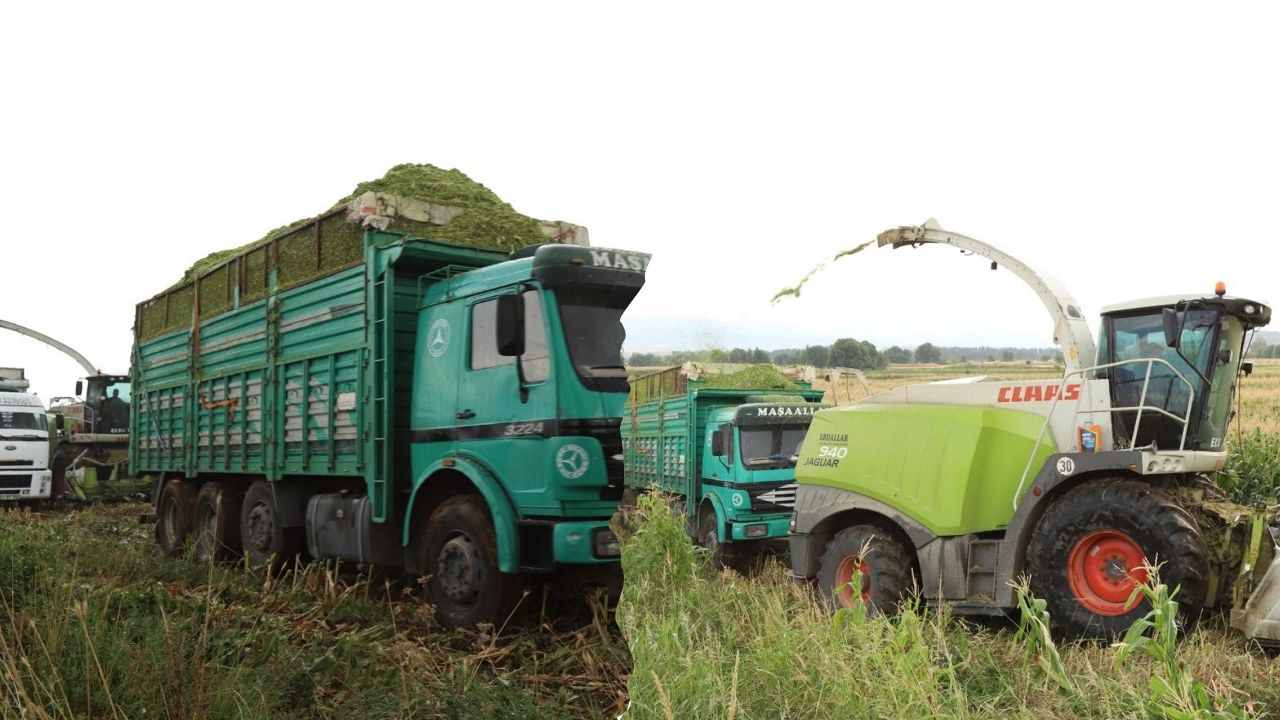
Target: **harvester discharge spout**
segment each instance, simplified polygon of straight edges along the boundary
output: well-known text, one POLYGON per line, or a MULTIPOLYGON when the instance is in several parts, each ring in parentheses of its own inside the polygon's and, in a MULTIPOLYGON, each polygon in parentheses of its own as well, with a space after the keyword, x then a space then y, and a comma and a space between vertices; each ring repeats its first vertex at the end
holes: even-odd
POLYGON ((956 233, 943 230, 934 219, 930 218, 922 226, 905 226, 887 230, 877 236, 877 246, 917 246, 929 243, 949 245, 991 260, 995 265, 1008 269, 1025 282, 1038 296, 1054 321, 1054 341, 1062 351, 1067 372, 1071 373, 1093 364, 1096 356, 1094 337, 1078 304, 1066 289, 1055 278, 1037 273, 1024 263, 1006 253, 978 240, 956 233))

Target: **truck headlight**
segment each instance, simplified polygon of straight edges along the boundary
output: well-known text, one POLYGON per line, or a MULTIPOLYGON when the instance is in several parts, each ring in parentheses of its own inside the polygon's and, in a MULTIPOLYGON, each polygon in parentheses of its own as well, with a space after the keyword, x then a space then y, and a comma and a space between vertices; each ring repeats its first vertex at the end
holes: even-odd
POLYGON ((593 532, 593 552, 595 556, 600 558, 613 557, 619 557, 621 553, 619 541, 611 529, 607 528, 599 528, 593 532))
POLYGON ((757 538, 767 536, 768 528, 766 524, 758 523, 745 526, 745 536, 749 538, 757 538))

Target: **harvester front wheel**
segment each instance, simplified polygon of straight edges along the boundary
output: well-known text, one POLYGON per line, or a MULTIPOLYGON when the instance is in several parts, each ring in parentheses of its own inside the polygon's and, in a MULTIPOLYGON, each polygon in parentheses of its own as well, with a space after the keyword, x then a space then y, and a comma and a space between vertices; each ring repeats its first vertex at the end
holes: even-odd
POLYGON ((207 482, 201 488, 196 498, 194 528, 195 537, 194 552, 196 559, 202 562, 234 558, 241 550, 240 529, 241 506, 244 495, 231 485, 220 482, 207 482))
POLYGON ((875 525, 855 525, 839 531, 828 544, 820 560, 818 584, 823 597, 835 607, 851 607, 859 600, 871 611, 893 614, 912 588, 913 554, 911 548, 899 537, 875 525), (855 577, 860 587, 854 588, 855 577))
POLYGON ((183 479, 171 479, 162 488, 157 508, 156 538, 158 544, 165 555, 172 557, 181 555, 191 531, 195 494, 194 488, 183 479))
POLYGON ((512 617, 523 595, 523 584, 520 577, 499 571, 495 531, 486 506, 479 496, 466 495, 448 498, 430 515, 423 541, 419 567, 425 567, 428 574, 427 587, 428 599, 436 607, 436 618, 447 628, 466 627, 486 622, 501 627, 512 617))
POLYGON ((1132 623, 1150 611, 1150 604, 1143 596, 1133 597, 1136 584, 1148 582, 1145 562, 1160 564, 1160 581, 1171 589, 1176 588, 1181 623, 1193 622, 1199 615, 1205 602, 1209 572, 1207 545, 1195 521, 1170 495, 1145 483, 1134 481, 1092 482, 1070 490, 1052 503, 1037 525, 1027 555, 1032 594, 1046 601, 1054 630, 1070 637, 1110 640, 1122 635, 1132 623))

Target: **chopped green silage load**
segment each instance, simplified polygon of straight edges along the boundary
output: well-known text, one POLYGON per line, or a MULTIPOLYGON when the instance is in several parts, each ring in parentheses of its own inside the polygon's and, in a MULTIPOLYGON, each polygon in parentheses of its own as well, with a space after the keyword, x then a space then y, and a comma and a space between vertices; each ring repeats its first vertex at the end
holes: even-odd
POLYGON ((723 374, 711 374, 703 375, 700 379, 702 388, 713 389, 729 389, 738 390, 761 389, 793 391, 797 389, 797 384, 787 379, 774 365, 755 365, 733 373, 723 374))
MULTIPOLYGON (((344 206, 367 192, 381 193, 457 209, 461 211, 444 226, 401 217, 392 221, 391 228, 454 244, 511 252, 526 246, 548 241, 536 220, 517 212, 492 191, 457 169, 445 170, 429 164, 402 164, 391 168, 383 177, 358 184, 353 191, 333 204, 330 211, 344 206)), ((189 267, 178 284, 190 281, 245 250, 265 244, 303 225, 311 223, 315 218, 306 218, 272 230, 256 242, 209 254, 189 267)))
MULTIPOLYGON (((520 214, 488 188, 455 169, 446 170, 427 164, 401 164, 390 169, 383 177, 358 184, 350 194, 338 200, 324 215, 345 207, 369 193, 403 199, 433 211, 426 220, 416 220, 400 212, 390 219, 388 228, 452 244, 510 252, 531 245, 548 242, 538 220, 520 214)), ((142 307, 139 335, 146 339, 190 324, 194 281, 234 257, 245 253, 240 304, 264 298, 269 263, 267 246, 276 241, 274 268, 279 288, 293 287, 360 261, 363 256, 363 228, 340 213, 319 222, 319 258, 314 224, 319 215, 276 228, 254 242, 209 254, 194 263, 170 289, 169 297, 160 296, 142 307)), ((224 271, 219 278, 209 277, 201 282, 201 316, 208 316, 232 306, 234 278, 224 271)))

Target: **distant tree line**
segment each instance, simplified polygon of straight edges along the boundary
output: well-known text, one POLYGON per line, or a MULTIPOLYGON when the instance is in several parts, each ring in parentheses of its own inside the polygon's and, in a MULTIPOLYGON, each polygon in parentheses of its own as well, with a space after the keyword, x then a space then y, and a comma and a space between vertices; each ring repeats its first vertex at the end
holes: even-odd
POLYGON ((1261 337, 1256 337, 1252 342, 1246 357, 1257 359, 1270 358, 1280 358, 1280 344, 1271 344, 1261 337))
POLYGON ((893 345, 881 351, 872 342, 843 337, 830 345, 812 345, 801 348, 789 348, 766 351, 759 348, 735 348, 728 350, 717 348, 695 351, 676 351, 668 354, 639 352, 629 354, 627 361, 630 366, 662 366, 677 365, 691 361, 721 363, 774 363, 784 365, 812 365, 818 367, 845 367, 867 370, 883 368, 890 364, 1000 361, 1007 362, 1061 362, 1062 356, 1056 348, 939 347, 927 342, 911 349, 893 345))

